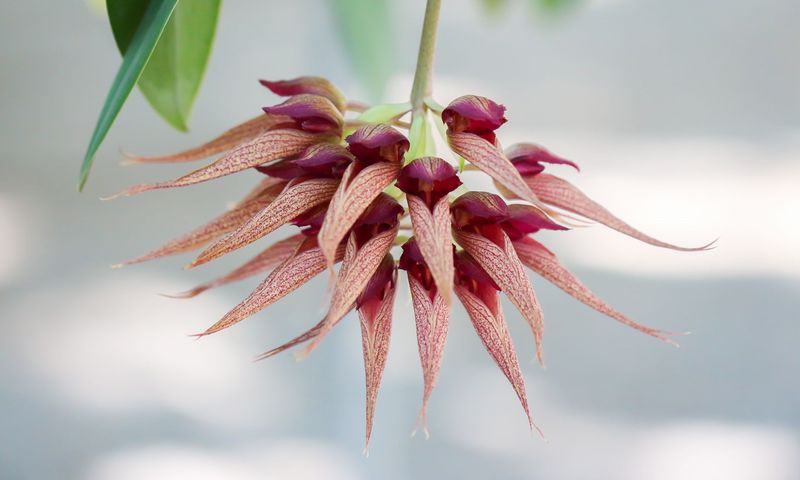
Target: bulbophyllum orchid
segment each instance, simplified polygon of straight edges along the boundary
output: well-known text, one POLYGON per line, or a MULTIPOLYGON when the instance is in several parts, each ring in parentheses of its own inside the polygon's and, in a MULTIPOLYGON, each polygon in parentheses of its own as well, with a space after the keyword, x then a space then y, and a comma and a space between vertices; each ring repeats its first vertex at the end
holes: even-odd
MULTIPOLYGON (((600 300, 535 237, 540 230, 566 231, 575 216, 597 222, 652 245, 686 251, 709 248, 684 248, 656 240, 617 218, 567 181, 543 171, 550 165, 578 166, 535 144, 522 143, 504 150, 496 133, 507 120, 505 106, 475 94, 456 98, 443 108, 430 97, 430 53, 422 47, 411 103, 368 106, 348 101, 330 81, 315 77, 260 82, 277 95, 289 96, 283 103, 263 109, 263 114, 231 129, 202 146, 167 156, 129 158, 129 163, 184 163, 220 154, 211 164, 171 181, 135 186, 118 195, 189 186, 237 173, 254 177, 255 186, 237 205, 198 228, 125 264, 204 249, 188 267, 196 267, 260 240, 287 224, 299 230, 273 243, 234 271, 175 296, 185 298, 256 275, 264 278, 252 293, 198 336, 215 334, 261 311, 327 270, 330 275, 330 302, 326 315, 312 328, 258 357, 266 358, 303 343, 302 355, 308 354, 355 308, 359 319, 366 378, 366 437, 369 442, 380 381, 387 359, 399 270, 404 270, 412 302, 423 381, 419 424, 425 431, 428 406, 442 362, 450 318, 456 298, 464 308, 486 350, 510 382, 533 429, 533 423, 520 366, 499 301, 501 292, 509 299, 533 333, 538 361, 543 362, 544 317, 528 269, 593 309, 648 335, 671 343, 671 334, 637 323, 600 300), (474 171, 489 175, 500 193, 470 190, 464 181, 474 171), (450 150, 437 157, 432 125, 436 124, 450 150)), ((429 10, 423 32, 423 43, 430 37, 429 10)))

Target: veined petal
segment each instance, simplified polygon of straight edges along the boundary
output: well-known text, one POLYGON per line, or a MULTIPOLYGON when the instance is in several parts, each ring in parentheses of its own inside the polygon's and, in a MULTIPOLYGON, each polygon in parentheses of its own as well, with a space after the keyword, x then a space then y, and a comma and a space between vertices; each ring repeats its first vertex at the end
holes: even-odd
POLYGON ((330 200, 338 185, 338 180, 325 178, 312 179, 291 183, 268 205, 229 235, 218 241, 205 250, 189 267, 194 267, 208 262, 225 254, 250 244, 280 227, 305 212, 330 200))
MULTIPOLYGON (((265 308, 300 287, 325 269, 326 263, 318 247, 314 247, 299 252, 282 263, 243 301, 228 313, 220 320, 205 331, 200 336, 208 335, 229 327, 265 308)), ((341 258, 344 249, 340 248, 335 257, 341 258)))
POLYGON ((357 248, 355 234, 350 235, 341 268, 338 273, 335 287, 332 295, 330 307, 320 332, 306 348, 303 354, 309 354, 330 331, 351 309, 353 304, 364 289, 384 258, 391 248, 397 233, 397 226, 379 233, 366 242, 361 248, 357 248))
POLYGON ((503 154, 502 150, 479 136, 471 133, 448 133, 448 141, 452 149, 458 154, 502 184, 519 197, 541 208, 543 205, 508 158, 503 154))
POLYGON ((419 416, 419 424, 427 432, 427 405, 438 376, 448 329, 450 313, 450 305, 437 292, 432 299, 425 287, 415 278, 411 274, 407 275, 413 305, 418 346, 424 381, 424 385, 422 405, 419 416))
POLYGON ((489 239, 480 235, 458 230, 454 230, 454 236, 457 242, 466 250, 516 306, 531 328, 535 338, 537 358, 543 364, 542 345, 542 337, 544 325, 541 309, 533 287, 515 250, 511 241, 504 232, 500 232, 502 244, 498 245, 489 239))
POLYGON ((541 432, 533 422, 529 408, 525 389, 524 380, 508 329, 502 314, 496 292, 492 294, 494 305, 487 305, 465 287, 456 285, 455 291, 465 308, 481 341, 498 366, 510 382, 518 397, 528 419, 531 428, 541 432))
POLYGON ((414 195, 407 195, 408 206, 415 237, 421 253, 430 270, 438 289, 439 293, 446 303, 450 303, 454 275, 452 238, 451 229, 450 205, 446 196, 438 200, 431 212, 423 199, 414 195))
POLYGON ((715 242, 699 247, 683 247, 663 242, 647 235, 631 226, 588 197, 584 193, 567 181, 552 175, 542 173, 525 179, 530 187, 542 201, 548 204, 588 218, 641 241, 659 247, 682 251, 700 251, 709 249, 715 242))
POLYGON ((327 98, 336 105, 339 110, 343 112, 346 102, 345 97, 341 91, 327 79, 313 76, 304 76, 293 79, 273 81, 265 80, 260 80, 260 83, 277 95, 282 96, 291 96, 301 94, 313 94, 323 96, 327 98))
POLYGON ((342 180, 333 196, 318 236, 319 244, 323 253, 328 260, 328 266, 332 267, 333 252, 359 217, 367 208, 370 204, 397 176, 400 169, 399 164, 387 162, 377 162, 357 172, 357 163, 351 164, 343 175, 342 180))
POLYGON ((634 321, 605 303, 591 291, 576 277, 561 264, 557 256, 540 243, 528 236, 514 242, 514 248, 522 263, 547 280, 586 305, 630 327, 664 341, 668 343, 675 344, 670 338, 670 333, 642 325, 634 321))
POLYGON ((235 229, 272 202, 283 188, 285 183, 277 179, 267 178, 262 181, 250 194, 232 209, 215 218, 209 222, 171 241, 166 244, 143 255, 123 262, 120 266, 139 263, 162 257, 191 251, 201 247, 211 241, 235 229))
POLYGON ((143 184, 134 186, 111 197, 126 196, 157 189, 188 186, 232 174, 264 163, 299 154, 312 144, 330 140, 330 136, 309 133, 293 129, 277 129, 265 132, 252 140, 238 146, 219 159, 208 165, 175 180, 151 184, 143 184))
POLYGON ((362 345, 365 369, 366 391, 366 445, 368 446, 371 435, 376 400, 388 353, 391 330, 392 317, 396 287, 396 272, 393 261, 389 255, 388 257, 393 279, 386 286, 382 298, 374 298, 359 306, 358 310, 362 336, 362 345))
POLYGON ((257 274, 265 272, 282 263, 292 256, 296 251, 300 244, 306 237, 302 234, 296 234, 275 243, 239 267, 227 274, 210 281, 197 286, 185 292, 169 296, 175 298, 191 298, 210 289, 248 278, 257 274))
POLYGON ((262 114, 226 131, 212 140, 197 147, 176 153, 162 156, 139 156, 126 154, 126 159, 122 164, 170 163, 177 163, 194 161, 214 155, 231 149, 242 143, 250 140, 280 124, 291 120, 287 117, 272 115, 262 114))

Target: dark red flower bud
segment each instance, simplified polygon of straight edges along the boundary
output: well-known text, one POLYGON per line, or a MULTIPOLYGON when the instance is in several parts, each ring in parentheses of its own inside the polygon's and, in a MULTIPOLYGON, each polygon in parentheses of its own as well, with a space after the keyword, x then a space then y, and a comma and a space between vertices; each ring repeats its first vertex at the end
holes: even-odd
POLYGON ((319 178, 340 178, 347 167, 354 158, 345 148, 339 145, 323 143, 311 146, 297 158, 286 160, 270 165, 255 167, 259 171, 273 177, 291 179, 301 176, 309 176, 319 178))
POLYGON ((289 117, 293 120, 298 128, 311 133, 321 133, 341 130, 343 119, 341 113, 332 102, 323 96, 308 94, 296 95, 277 105, 263 108, 265 112, 271 115, 277 115, 289 117))
POLYGON ((360 246, 377 234, 385 231, 396 226, 399 221, 399 217, 404 211, 403 207, 392 197, 385 193, 381 193, 370 205, 365 212, 361 215, 352 229, 356 234, 357 244, 360 246))
POLYGON ((349 151, 358 159, 368 164, 383 161, 397 163, 401 161, 410 144, 407 138, 397 130, 384 124, 363 126, 346 138, 349 151))
POLYGON ((508 205, 508 218, 501 223, 501 226, 511 240, 517 240, 542 229, 557 230, 567 230, 569 229, 554 222, 549 218, 539 209, 530 205, 518 204, 508 205))
POLYGON ((384 299, 388 291, 394 286, 396 277, 395 274, 395 263, 391 254, 387 254, 382 261, 357 299, 356 304, 358 309, 364 308, 377 310, 380 304, 384 299))
POLYGON ((310 94, 319 95, 325 97, 329 100, 341 111, 343 111, 346 103, 345 98, 339 89, 326 79, 319 77, 306 76, 288 80, 281 80, 277 81, 261 80, 259 82, 278 96, 292 96, 302 94, 310 94))
POLYGON ((405 193, 417 196, 423 199, 429 208, 433 207, 440 199, 456 189, 462 184, 453 166, 440 158, 434 157, 422 157, 411 162, 402 169, 397 179, 396 186, 405 193))
POLYGON ((402 253, 399 262, 399 268, 404 270, 410 275, 420 282, 429 293, 435 293, 436 287, 432 274, 423 257, 415 238, 411 237, 402 245, 402 253))
POLYGON ((529 143, 521 143, 513 145, 505 150, 506 156, 518 170, 522 176, 531 176, 542 172, 546 167, 541 163, 558 164, 563 164, 570 165, 580 172, 580 169, 577 164, 569 160, 564 159, 553 154, 544 148, 538 145, 529 143))
POLYGON ((495 140, 494 131, 507 121, 504 115, 505 107, 487 98, 473 95, 465 95, 454 100, 442 111, 442 121, 447 125, 449 133, 458 133, 463 132, 475 134, 494 144, 495 140))

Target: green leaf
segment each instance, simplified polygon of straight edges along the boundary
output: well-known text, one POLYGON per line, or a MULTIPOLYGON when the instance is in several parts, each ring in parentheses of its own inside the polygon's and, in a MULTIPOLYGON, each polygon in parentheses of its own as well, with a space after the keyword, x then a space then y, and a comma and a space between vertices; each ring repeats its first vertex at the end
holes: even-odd
POLYGON ((112 84, 107 96, 88 146, 81 168, 79 179, 79 190, 82 190, 86 182, 95 154, 134 86, 140 77, 176 5, 178 0, 153 0, 144 7, 134 4, 141 4, 145 2, 119 2, 129 4, 130 10, 142 9, 142 15, 138 27, 127 30, 126 52, 121 65, 112 84))
MULTIPOLYGON (((139 87, 153 108, 171 125, 178 130, 186 131, 188 119, 208 62, 214 38, 221 0, 181 0, 174 11, 138 82, 139 87)), ((136 28, 143 14, 141 5, 149 2, 122 0, 108 0, 109 19, 120 51, 125 55, 132 29, 136 28)))
POLYGON ((395 57, 393 49, 391 16, 388 0, 334 0, 333 4, 344 46, 360 78, 364 83, 373 102, 378 102, 383 98, 389 78, 393 72, 393 61, 395 57))
POLYGON ((411 105, 408 101, 404 103, 386 104, 377 105, 368 109, 355 118, 357 121, 367 123, 384 123, 400 116, 411 110, 411 105))

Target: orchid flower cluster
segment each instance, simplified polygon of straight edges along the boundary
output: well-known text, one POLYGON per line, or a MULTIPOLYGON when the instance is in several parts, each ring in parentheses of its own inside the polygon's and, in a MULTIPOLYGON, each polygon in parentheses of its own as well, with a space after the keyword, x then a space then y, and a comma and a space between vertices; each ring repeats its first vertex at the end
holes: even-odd
POLYGON ((471 95, 457 98, 444 107, 426 100, 426 115, 412 115, 411 123, 401 119, 411 110, 411 104, 385 105, 369 108, 347 100, 330 81, 312 76, 283 81, 261 81, 271 92, 289 99, 199 147, 169 156, 129 158, 136 163, 186 163, 222 153, 218 160, 172 181, 135 186, 121 193, 127 195, 151 190, 189 186, 245 171, 259 177, 254 188, 234 207, 188 233, 126 264, 202 249, 190 267, 202 265, 259 240, 288 223, 299 231, 274 243, 240 267, 178 296, 190 298, 212 288, 254 276, 266 276, 252 293, 199 336, 220 332, 268 307, 326 270, 331 272, 330 306, 320 322, 305 332, 260 356, 266 358, 303 343, 302 355, 311 352, 352 309, 357 312, 361 329, 366 381, 366 436, 369 441, 375 404, 389 348, 399 270, 404 270, 412 301, 424 385, 419 425, 425 427, 427 406, 442 361, 454 297, 463 305, 483 345, 511 384, 533 429, 532 421, 519 364, 498 296, 505 293, 532 331, 538 359, 542 362, 543 315, 526 267, 590 307, 645 334, 670 342, 670 334, 637 323, 603 302, 561 264, 556 255, 534 238, 539 230, 566 230, 579 218, 594 221, 652 245, 680 250, 693 250, 661 242, 629 226, 565 180, 545 172, 547 166, 579 167, 533 143, 518 144, 502 149, 495 132, 506 122, 504 107, 487 98, 471 95), (492 178, 501 194, 467 190, 459 176, 478 170, 492 178), (431 123, 437 124, 453 155, 452 163, 435 155, 431 123))

